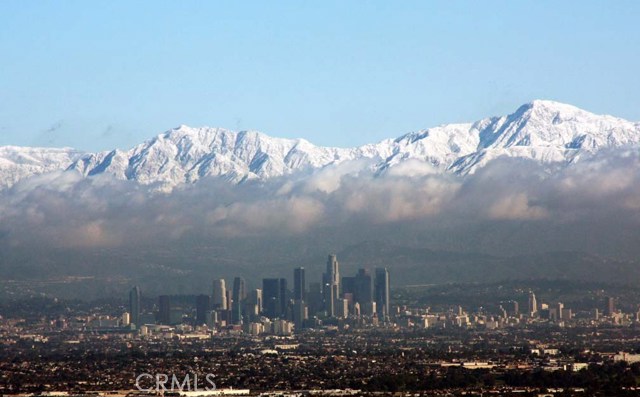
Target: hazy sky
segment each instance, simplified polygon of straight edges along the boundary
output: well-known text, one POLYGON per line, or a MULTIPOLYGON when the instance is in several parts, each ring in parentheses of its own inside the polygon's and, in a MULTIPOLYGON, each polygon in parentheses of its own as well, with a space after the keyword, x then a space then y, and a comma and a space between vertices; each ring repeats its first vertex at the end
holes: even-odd
POLYGON ((353 146, 444 123, 475 120, 486 116, 511 112, 523 103, 538 98, 567 102, 597 113, 606 113, 640 121, 640 1, 548 1, 416 2, 336 1, 309 2, 83 1, 45 2, 4 0, 0 4, 0 145, 72 146, 88 150, 127 147, 180 124, 218 126, 233 129, 256 129, 280 137, 303 137, 322 145, 353 146))

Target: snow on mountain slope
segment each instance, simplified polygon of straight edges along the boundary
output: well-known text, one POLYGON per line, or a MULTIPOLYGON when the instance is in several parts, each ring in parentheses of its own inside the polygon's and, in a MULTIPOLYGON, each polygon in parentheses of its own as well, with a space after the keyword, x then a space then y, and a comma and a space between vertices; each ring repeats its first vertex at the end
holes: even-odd
POLYGON ((81 157, 83 153, 69 148, 39 148, 8 146, 0 147, 0 189, 6 188, 11 186, 21 179, 40 174, 56 171, 64 170, 76 160, 81 157))
POLYGON ((379 166, 383 168, 389 168, 409 159, 417 159, 426 161, 439 168, 446 168, 456 160, 462 156, 468 155, 476 151, 479 143, 479 137, 478 132, 472 124, 449 124, 404 135, 391 142, 389 150, 392 154, 379 166))
POLYGON ((377 156, 377 151, 366 148, 346 149, 318 147, 303 139, 296 140, 273 138, 258 132, 252 131, 235 132, 218 128, 192 128, 185 126, 180 126, 131 149, 129 152, 115 151, 88 155, 77 161, 70 167, 88 175, 103 173, 109 173, 119 178, 134 180, 144 184, 159 183, 174 186, 180 183, 193 182, 208 176, 221 176, 233 182, 238 182, 244 179, 265 179, 319 168, 336 162, 368 156, 377 156))
POLYGON ((303 139, 290 139, 274 138, 255 131, 236 132, 218 128, 194 128, 182 126, 166 132, 127 151, 117 150, 106 152, 85 154, 69 149, 48 149, 5 147, 0 149, 0 187, 10 186, 20 179, 31 175, 64 169, 75 170, 86 176, 109 174, 121 179, 132 180, 144 184, 156 184, 169 189, 183 183, 193 183, 204 177, 215 176, 237 183, 246 179, 265 179, 305 172, 350 160, 369 159, 376 164, 375 169, 383 171, 409 160, 426 161, 438 169, 464 175, 472 173, 497 158, 504 156, 530 159, 546 164, 568 164, 605 148, 640 144, 640 124, 609 116, 596 115, 572 106, 551 101, 536 100, 519 108, 510 115, 484 119, 474 123, 445 125, 410 133, 397 138, 353 148, 318 147, 303 139))
POLYGON ((485 165, 492 160, 502 156, 526 158, 545 163, 570 163, 582 156, 593 154, 602 149, 640 143, 640 124, 609 116, 596 115, 573 106, 551 101, 536 100, 519 108, 516 112, 507 116, 482 120, 474 124, 473 133, 479 132, 479 146, 474 152, 459 158, 450 165, 448 169, 460 174, 468 174, 485 165))

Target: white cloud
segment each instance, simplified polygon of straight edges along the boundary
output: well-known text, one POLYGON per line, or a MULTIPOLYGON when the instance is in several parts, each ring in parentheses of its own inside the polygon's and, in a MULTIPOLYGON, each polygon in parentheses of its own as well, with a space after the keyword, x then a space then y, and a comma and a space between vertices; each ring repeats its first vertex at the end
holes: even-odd
POLYGON ((640 217, 640 167, 637 155, 609 153, 606 157, 577 163, 553 175, 535 163, 510 159, 498 160, 466 178, 435 172, 429 164, 412 161, 375 176, 366 162, 350 162, 327 167, 308 177, 231 185, 221 180, 205 180, 164 193, 130 182, 106 178, 83 178, 74 173, 55 173, 21 181, 11 189, 0 193, 0 235, 22 243, 36 245, 41 242, 69 247, 115 246, 142 243, 154 245, 188 236, 268 237, 303 234, 317 229, 340 228, 357 222, 361 226, 389 224, 401 231, 404 222, 438 228, 431 220, 437 218, 439 222, 456 221, 463 229, 484 221, 512 220, 546 222, 552 228, 558 225, 598 218, 606 219, 607 212, 618 211, 616 216, 631 220, 640 217))
POLYGON ((501 199, 489 208, 489 215, 491 219, 508 220, 536 220, 546 218, 549 214, 547 210, 539 206, 534 206, 530 205, 527 195, 523 193, 508 196, 501 199))

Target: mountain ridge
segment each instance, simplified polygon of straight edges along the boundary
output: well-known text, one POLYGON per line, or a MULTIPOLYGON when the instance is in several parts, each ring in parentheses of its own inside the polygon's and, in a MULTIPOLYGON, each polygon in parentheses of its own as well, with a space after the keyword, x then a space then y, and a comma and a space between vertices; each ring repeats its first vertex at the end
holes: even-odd
POLYGON ((254 179, 263 180, 300 173, 312 173, 318 169, 352 160, 368 160, 373 171, 381 171, 390 169, 408 160, 416 160, 428 163, 437 170, 462 175, 471 174, 499 157, 527 158, 544 164, 567 165, 606 148, 640 145, 640 124, 612 116, 594 114, 571 105, 547 100, 535 100, 521 106, 511 114, 486 118, 470 123, 445 124, 354 148, 322 147, 301 138, 296 139, 276 138, 257 131, 236 131, 208 127, 194 128, 182 125, 158 135, 128 150, 117 149, 94 153, 86 153, 70 148, 37 148, 8 146, 0 147, 0 187, 9 187, 27 177, 55 171, 76 171, 86 177, 107 174, 123 180, 129 180, 148 185, 156 184, 168 190, 185 183, 194 183, 203 178, 220 177, 234 183, 254 179))

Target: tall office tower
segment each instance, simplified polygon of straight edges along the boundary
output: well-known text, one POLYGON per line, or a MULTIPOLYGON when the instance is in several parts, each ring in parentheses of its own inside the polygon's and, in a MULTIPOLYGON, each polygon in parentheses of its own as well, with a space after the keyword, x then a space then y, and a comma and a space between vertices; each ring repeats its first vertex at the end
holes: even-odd
POLYGON ((293 299, 296 300, 306 301, 306 290, 305 275, 305 271, 304 267, 294 268, 294 284, 293 299))
POLYGON ((249 294, 247 300, 247 305, 248 309, 247 311, 250 316, 255 318, 262 312, 263 308, 263 294, 261 289, 253 289, 249 294))
POLYGON ((323 291, 325 306, 325 310, 328 317, 335 317, 335 301, 340 295, 340 285, 339 264, 336 255, 332 254, 328 256, 326 271, 323 275, 323 291))
POLYGON ((169 325, 171 324, 171 307, 170 296, 166 295, 160 295, 159 298, 159 304, 158 321, 160 324, 169 325))
POLYGON ((233 299, 232 288, 228 288, 230 289, 226 289, 226 302, 227 302, 226 306, 226 310, 225 312, 228 317, 224 319, 230 322, 230 318, 232 309, 233 299))
POLYGON ((282 317, 286 316, 289 305, 289 297, 290 293, 287 288, 287 280, 284 278, 279 278, 279 292, 280 312, 280 316, 282 317))
POLYGON ((535 314, 536 316, 538 310, 537 303, 535 295, 532 291, 529 292, 528 303, 528 312, 530 317, 535 317, 535 314))
POLYGON ((212 297, 212 301, 213 309, 218 310, 228 310, 227 299, 227 294, 225 280, 223 279, 213 279, 212 297))
POLYGON ((336 316, 340 318, 347 318, 349 315, 349 301, 346 299, 337 299, 336 302, 336 316))
POLYGON ((208 314, 210 310, 211 306, 210 301, 210 296, 202 294, 196 297, 196 325, 202 325, 207 324, 208 320, 208 314))
POLYGON ((304 321, 307 320, 308 316, 307 306, 303 300, 294 300, 292 311, 292 317, 295 327, 296 332, 301 331, 304 327, 304 321))
POLYGON ((243 311, 243 307, 246 296, 246 284, 244 278, 240 277, 235 277, 233 285, 232 306, 232 321, 234 324, 238 324, 242 322, 243 311))
POLYGON ((141 325, 140 323, 141 301, 141 294, 139 286, 134 286, 131 290, 129 294, 129 306, 130 320, 137 328, 141 325))
POLYGON ((382 320, 388 319, 389 315, 390 289, 389 273, 387 268, 375 268, 375 277, 374 298, 376 303, 378 318, 382 320))
POLYGON ((557 319, 560 320, 564 319, 562 315, 563 313, 564 306, 563 303, 559 302, 558 301, 556 308, 557 315, 557 319))
POLYGON ((364 315, 373 315, 373 283, 371 274, 368 269, 359 269, 357 274, 355 277, 355 287, 354 300, 360 304, 361 312, 364 315))
POLYGON ((322 293, 322 284, 318 282, 310 283, 309 287, 309 291, 307 296, 308 304, 308 312, 311 317, 324 310, 323 298, 322 293))
POLYGON ((326 316, 331 317, 335 317, 335 303, 337 296, 335 293, 335 290, 330 283, 325 281, 323 284, 323 293, 324 311, 326 316))
POLYGON ((605 315, 610 316, 611 316, 616 312, 615 303, 615 298, 613 297, 607 297, 606 300, 606 311, 605 315))
POLYGON ((511 301, 511 314, 514 316, 518 316, 519 312, 519 305, 517 301, 511 301))
POLYGON ((281 311, 281 305, 280 298, 281 292, 280 279, 276 278, 269 278, 267 279, 263 279, 262 289, 263 299, 263 310, 265 315, 270 318, 276 318, 280 317, 281 311))

